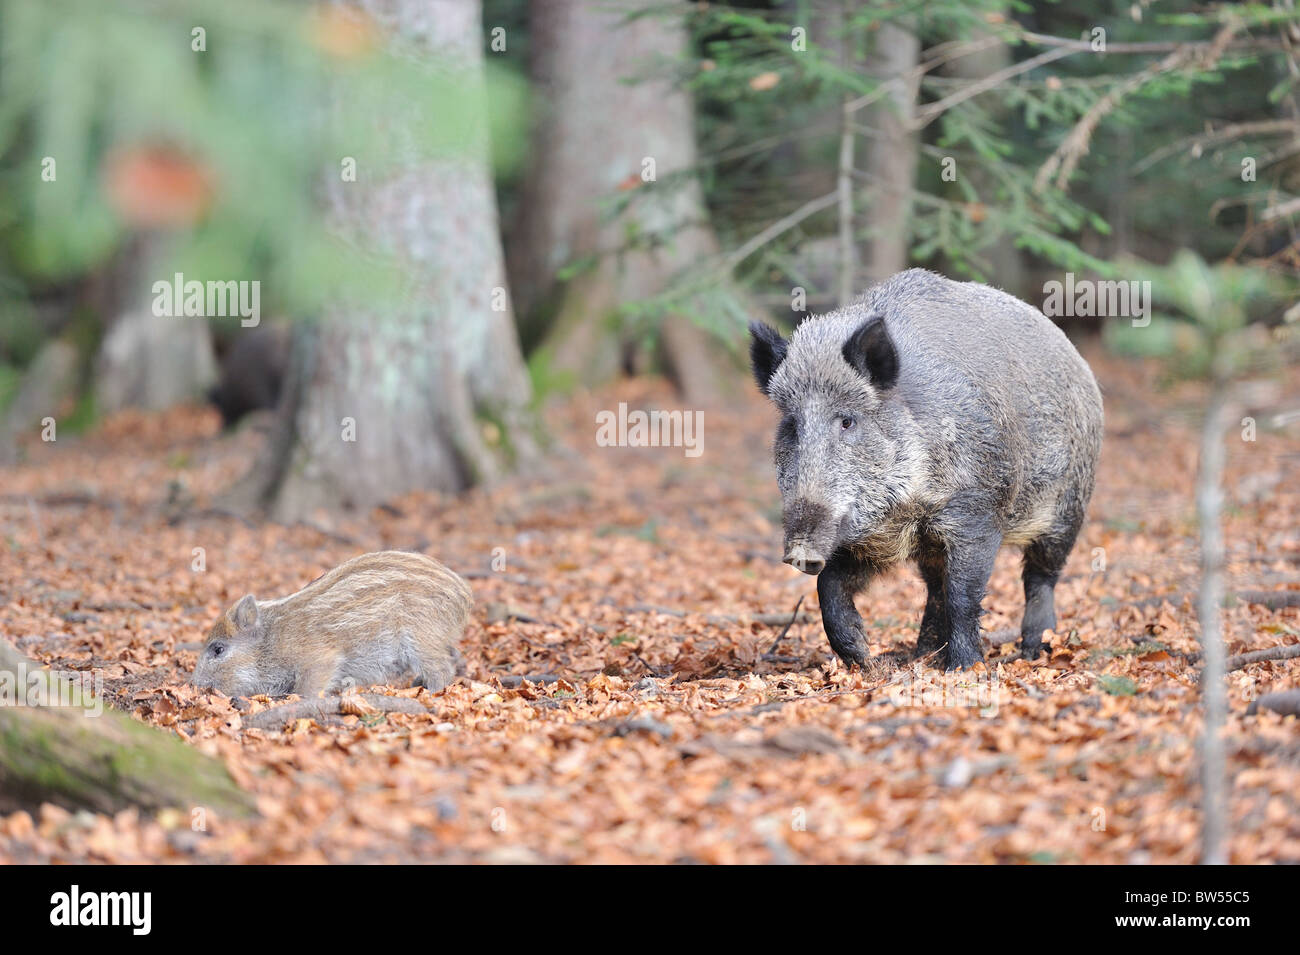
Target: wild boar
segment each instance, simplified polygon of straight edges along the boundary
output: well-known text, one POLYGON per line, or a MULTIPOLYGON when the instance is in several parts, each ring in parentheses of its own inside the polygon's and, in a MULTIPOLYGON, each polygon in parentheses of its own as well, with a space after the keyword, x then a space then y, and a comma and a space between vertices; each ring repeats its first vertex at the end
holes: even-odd
POLYGON ((901 560, 915 560, 928 591, 916 649, 922 653, 943 649, 947 669, 967 668, 983 658, 978 618, 995 557, 1003 544, 1023 548, 1024 613, 1020 644, 1024 657, 1040 654, 1043 630, 1055 627, 1054 588, 1079 532, 1093 488, 1103 429, 1102 399, 1091 370, 1064 334, 1038 310, 1001 291, 978 283, 959 283, 922 269, 910 269, 870 289, 857 304, 801 323, 788 342, 763 322, 751 323, 751 365, 759 386, 781 412, 773 449, 783 508, 785 562, 816 577, 824 627, 833 650, 847 664, 866 662, 867 643, 854 598, 880 571, 901 560))
POLYGON ((249 329, 240 329, 221 362, 219 381, 208 391, 207 398, 220 411, 224 427, 230 429, 243 417, 251 412, 276 407, 287 372, 291 342, 291 330, 283 324, 268 324, 249 329))
POLYGON ((286 598, 261 601, 247 594, 216 621, 201 649, 192 681, 197 687, 215 689, 232 696, 300 694, 306 698, 352 686, 391 683, 408 675, 431 691, 441 690, 464 669, 458 646, 473 601, 465 580, 438 562, 418 553, 390 551, 365 554, 347 561, 286 598))

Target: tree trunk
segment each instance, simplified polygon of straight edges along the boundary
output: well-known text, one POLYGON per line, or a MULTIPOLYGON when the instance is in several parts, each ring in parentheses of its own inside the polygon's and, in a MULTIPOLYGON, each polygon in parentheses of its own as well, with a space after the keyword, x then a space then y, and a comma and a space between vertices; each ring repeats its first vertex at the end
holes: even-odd
MULTIPOLYGON (((534 453, 529 406, 530 387, 508 302, 493 187, 489 173, 485 123, 480 120, 453 149, 432 155, 410 145, 385 179, 359 174, 355 183, 334 179, 326 189, 334 226, 360 249, 389 254, 405 274, 404 295, 375 306, 337 309, 297 334, 275 435, 236 502, 260 504, 281 520, 299 519, 320 509, 365 508, 417 488, 457 491, 492 477, 534 453)), ((456 79, 466 97, 483 98, 482 31, 479 4, 468 0, 360 0, 352 5, 456 79)), ((374 118, 400 131, 406 124, 440 122, 437 103, 396 105, 392 114, 374 118)))
MULTIPOLYGON (((532 156, 508 250, 517 304, 531 322, 541 310, 549 319, 542 349, 546 365, 561 376, 592 384, 614 377, 625 363, 632 339, 618 324, 617 309, 626 303, 660 294, 682 270, 718 253, 699 182, 689 171, 697 163, 691 94, 665 73, 687 55, 687 34, 679 11, 658 10, 629 20, 628 14, 645 9, 645 0, 534 0, 531 11, 532 73, 539 105, 532 156), (590 268, 560 284, 556 274, 568 264, 591 260, 590 268), (655 164, 653 182, 643 176, 648 160, 655 164), (615 215, 608 207, 622 200, 629 205, 615 215)), ((661 344, 670 374, 687 398, 717 399, 729 365, 715 339, 681 315, 668 315, 661 328, 661 344)))
POLYGON ((186 401, 200 400, 217 378, 217 365, 206 318, 153 314, 154 281, 171 281, 173 276, 162 271, 165 255, 156 236, 139 240, 123 267, 128 297, 126 303, 108 327, 94 365, 95 408, 98 414, 111 414, 130 407, 158 411, 186 401))
POLYGON ((868 58, 868 70, 881 82, 896 82, 897 86, 872 109, 868 122, 874 130, 867 149, 866 173, 869 181, 865 213, 870 238, 865 265, 867 284, 879 282, 907 267, 910 242, 909 218, 918 151, 916 135, 910 128, 918 93, 917 81, 909 76, 917 64, 920 48, 919 40, 914 31, 896 22, 884 22, 872 35, 872 54, 868 58))
MULTIPOLYGON (((989 263, 991 273, 988 278, 990 283, 1017 296, 1031 297, 1029 289, 1025 288, 1024 270, 1021 252, 1004 232, 991 244, 980 250, 979 256, 989 263)), ((1010 46, 1004 42, 997 43, 954 60, 945 69, 946 75, 974 82, 991 76, 1012 65, 1013 59, 1010 46)), ((982 168, 976 168, 970 174, 975 190, 985 205, 996 207, 1003 204, 996 195, 997 179, 982 168)), ((975 28, 969 38, 973 41, 986 38, 989 31, 975 28)), ((1000 120, 1005 120, 1008 111, 1004 108, 991 107, 992 114, 1000 120)), ((1122 187, 1117 183, 1114 191, 1118 193, 1122 187)), ((993 93, 987 98, 991 100, 999 94, 993 93)))
POLYGON ((44 418, 61 419, 71 412, 75 406, 80 376, 80 357, 74 345, 62 339, 53 339, 44 344, 27 370, 16 394, 0 416, 0 465, 11 465, 19 459, 18 442, 21 437, 41 430, 44 418))
POLYGON ((0 779, 0 812, 35 808, 42 802, 109 813, 133 806, 151 810, 172 807, 244 816, 252 813, 252 800, 236 786, 222 763, 170 736, 109 708, 19 653, 8 642, 0 640, 0 779))

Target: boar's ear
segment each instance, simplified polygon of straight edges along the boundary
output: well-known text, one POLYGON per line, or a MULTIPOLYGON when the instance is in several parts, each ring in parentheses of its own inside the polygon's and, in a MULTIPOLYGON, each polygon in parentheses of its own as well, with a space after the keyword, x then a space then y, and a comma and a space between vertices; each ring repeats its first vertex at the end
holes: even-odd
POLYGON ((758 385, 761 391, 766 394, 771 376, 786 357, 787 343, 776 330, 763 322, 752 321, 749 326, 751 339, 750 348, 751 366, 758 385))
POLYGON ((886 328, 883 314, 873 313, 856 329, 843 346, 842 353, 846 361, 861 374, 870 379, 874 387, 880 390, 886 390, 895 384, 899 371, 899 360, 897 352, 886 328))
POLYGON ((259 613, 256 601, 253 595, 247 594, 236 605, 232 615, 235 626, 240 631, 253 628, 258 623, 259 613))

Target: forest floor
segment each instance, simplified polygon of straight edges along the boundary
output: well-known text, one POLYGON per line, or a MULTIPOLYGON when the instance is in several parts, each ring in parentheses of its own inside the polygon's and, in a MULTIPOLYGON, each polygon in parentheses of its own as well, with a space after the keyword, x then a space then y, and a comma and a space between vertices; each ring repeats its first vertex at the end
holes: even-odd
MULTIPOLYGON (((1199 576, 1193 496, 1200 394, 1195 386, 1157 390, 1153 366, 1088 353, 1107 396, 1107 437, 1090 519, 1057 592, 1059 625, 1049 657, 1026 663, 996 636, 981 669, 951 676, 912 659, 924 590, 911 567, 892 572, 859 599, 877 655, 872 673, 846 670, 831 654, 819 620, 814 580, 780 564, 779 502, 769 456, 774 415, 756 394, 730 413, 705 413, 703 455, 688 458, 681 448, 608 448, 595 445, 596 410, 677 405, 661 384, 631 381, 551 409, 552 459, 533 474, 461 498, 415 493, 368 515, 324 525, 251 525, 210 509, 216 493, 240 478, 263 436, 253 427, 222 437, 215 413, 202 408, 113 418, 86 436, 26 448, 26 463, 0 474, 0 634, 54 668, 95 671, 109 702, 223 760, 260 809, 251 822, 209 816, 195 833, 193 808, 106 816, 51 807, 0 816, 0 862, 1001 862, 1076 863, 1195 862, 1198 854, 1198 627, 1192 598, 1199 576), (187 684, 199 644, 218 613, 248 591, 267 599, 297 590, 330 567, 363 551, 393 548, 427 552, 469 577, 478 602, 464 643, 469 675, 439 694, 391 688, 428 704, 429 715, 353 715, 294 722, 284 732, 245 728, 245 719, 272 704, 198 692, 187 684), (802 611, 778 645, 773 645, 802 597, 802 611), (509 676, 558 677, 527 684, 509 676)), ((1300 720, 1245 713, 1254 695, 1300 685, 1300 660, 1254 664, 1229 674, 1232 862, 1300 862, 1300 720)), ((1232 590, 1300 589, 1300 424, 1272 430, 1261 420, 1255 442, 1230 436, 1225 525, 1232 590)), ((1229 654, 1300 641, 1300 611, 1236 602, 1223 613, 1229 654)), ((1003 552, 990 585, 984 627, 1011 640, 1023 607, 1016 552, 1003 552)), ((1300 407, 1300 375, 1285 381, 1286 407, 1300 407)))

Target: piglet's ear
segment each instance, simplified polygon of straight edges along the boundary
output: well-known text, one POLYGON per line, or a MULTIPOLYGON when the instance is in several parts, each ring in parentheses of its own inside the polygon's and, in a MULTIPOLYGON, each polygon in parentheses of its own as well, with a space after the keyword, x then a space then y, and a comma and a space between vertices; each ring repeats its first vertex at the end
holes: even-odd
POLYGON ((843 357, 856 370, 870 380, 877 390, 886 390, 896 383, 899 372, 899 357, 886 328, 883 314, 873 313, 854 331, 842 348, 843 357))
POLYGON ((233 616, 233 621, 237 629, 243 630, 255 627, 259 619, 259 613, 256 601, 253 595, 249 594, 244 596, 238 603, 234 609, 233 616))
POLYGON ((787 343, 776 330, 763 322, 753 321, 749 326, 751 339, 750 348, 751 366, 759 388, 764 394, 768 394, 768 385, 772 375, 786 357, 787 343))

